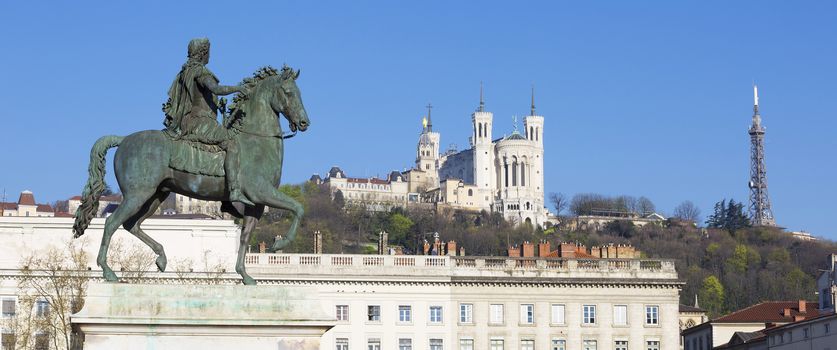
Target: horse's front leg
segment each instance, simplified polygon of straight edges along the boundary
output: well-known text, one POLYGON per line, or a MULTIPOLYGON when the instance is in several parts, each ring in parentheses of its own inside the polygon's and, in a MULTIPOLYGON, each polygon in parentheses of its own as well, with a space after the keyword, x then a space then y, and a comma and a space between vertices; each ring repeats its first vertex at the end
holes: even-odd
POLYGON ((272 208, 287 210, 293 214, 292 222, 286 235, 281 239, 277 239, 271 248, 271 252, 281 249, 286 246, 295 239, 298 227, 301 219, 304 213, 304 208, 300 203, 272 186, 263 186, 264 190, 258 191, 257 197, 254 202, 266 205, 272 208))
POLYGON ((240 243, 236 263, 235 271, 242 276, 244 285, 257 285, 256 281, 246 272, 245 261, 246 252, 249 245, 251 234, 255 227, 264 209, 264 205, 259 205, 255 208, 249 206, 244 210, 245 214, 242 230, 240 237, 240 243))

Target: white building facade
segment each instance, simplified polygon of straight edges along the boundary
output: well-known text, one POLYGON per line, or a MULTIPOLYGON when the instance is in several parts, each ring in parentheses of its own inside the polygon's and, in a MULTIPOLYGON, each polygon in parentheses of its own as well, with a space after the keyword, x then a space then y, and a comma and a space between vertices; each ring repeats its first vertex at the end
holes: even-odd
MULTIPOLYGON (((682 282, 678 279, 673 261, 640 259, 579 259, 376 255, 247 254, 247 270, 263 285, 293 285, 310 287, 315 290, 324 310, 337 320, 337 325, 324 335, 320 349, 349 350, 411 349, 602 350, 674 350, 678 348, 678 301, 682 282)), ((148 234, 161 242, 167 250, 170 262, 185 258, 198 260, 208 255, 230 268, 236 247, 238 227, 228 220, 192 220, 150 219, 144 227, 148 234)), ((20 258, 49 244, 58 244, 70 236, 72 220, 59 218, 5 218, 0 223, 1 268, 5 271, 0 279, 0 299, 14 303, 16 291, 15 274, 20 258)), ((201 264, 188 272, 149 273, 142 278, 143 283, 182 283, 183 278, 205 278, 201 264)), ((214 283, 237 284, 241 279, 228 268, 214 283)), ((100 238, 103 220, 95 219, 88 233, 93 240, 100 238)), ((128 233, 120 230, 115 234, 138 244, 128 233)), ((98 276, 100 272, 91 258, 91 275, 98 276)), ((91 256, 95 256, 98 244, 86 246, 91 256)))

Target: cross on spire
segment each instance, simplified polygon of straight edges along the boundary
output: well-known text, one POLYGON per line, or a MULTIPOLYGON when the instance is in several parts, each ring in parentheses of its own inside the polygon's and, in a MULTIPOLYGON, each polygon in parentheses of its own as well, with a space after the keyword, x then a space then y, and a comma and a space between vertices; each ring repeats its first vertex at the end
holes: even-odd
POLYGON ((531 88, 531 108, 530 115, 532 116, 536 115, 535 112, 535 96, 534 83, 531 88))
POLYGON ((481 80, 480 85, 480 100, 478 112, 484 112, 484 98, 483 83, 481 80))
POLYGON ((428 132, 432 131, 432 126, 431 111, 433 107, 431 103, 428 103, 426 107, 427 107, 428 110, 427 115, 427 130, 428 132))

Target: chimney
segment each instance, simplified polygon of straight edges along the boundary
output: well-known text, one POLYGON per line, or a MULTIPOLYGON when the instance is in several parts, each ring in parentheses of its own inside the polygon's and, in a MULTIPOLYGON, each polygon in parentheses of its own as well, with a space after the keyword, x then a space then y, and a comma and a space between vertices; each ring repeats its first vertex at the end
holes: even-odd
POLYGON ((508 249, 508 256, 511 257, 520 257, 520 248, 516 246, 509 246, 508 249))
POLYGON ((591 255, 597 258, 601 258, 601 248, 597 246, 593 246, 591 249, 591 255))
POLYGON ((456 242, 452 240, 447 242, 447 255, 452 256, 456 256, 457 249, 456 242))
POLYGON ((534 244, 528 241, 524 241, 522 245, 522 253, 523 257, 534 257, 535 253, 534 244))
POLYGON ((783 316, 786 317, 790 317, 791 313, 791 312, 790 308, 785 308, 783 311, 783 316))
POLYGON ((551 251, 550 243, 549 242, 545 240, 541 240, 538 245, 538 256, 541 257, 548 257, 551 251))
POLYGON ((583 254, 587 254, 587 249, 585 245, 577 245, 576 248, 576 254, 580 253, 583 254))
POLYGON ((460 246, 459 249, 459 256, 465 256, 465 251, 464 246, 460 246))
POLYGON ((794 322, 798 322, 804 320, 805 318, 805 316, 801 315, 795 315, 794 318, 794 322))
POLYGON ((576 249, 575 244, 571 243, 564 242, 560 244, 560 257, 565 258, 573 258, 577 255, 575 255, 575 251, 576 249))
POLYGON ((267 246, 266 242, 263 241, 258 244, 259 252, 259 253, 263 254, 266 253, 266 246, 267 246))
POLYGON ((314 254, 322 254, 322 236, 321 232, 318 230, 314 232, 313 246, 314 244, 314 254))
POLYGON ((388 233, 385 231, 381 231, 379 232, 378 253, 380 255, 384 255, 388 254, 388 233))
POLYGON ((806 313, 806 308, 807 304, 806 300, 799 300, 798 303, 798 309, 800 313, 806 313))
POLYGON ((423 255, 429 255, 430 245, 428 241, 426 240, 424 240, 423 247, 423 255))
POLYGON ((610 258, 615 258, 618 256, 617 251, 617 247, 612 244, 611 244, 607 246, 607 257, 610 258))

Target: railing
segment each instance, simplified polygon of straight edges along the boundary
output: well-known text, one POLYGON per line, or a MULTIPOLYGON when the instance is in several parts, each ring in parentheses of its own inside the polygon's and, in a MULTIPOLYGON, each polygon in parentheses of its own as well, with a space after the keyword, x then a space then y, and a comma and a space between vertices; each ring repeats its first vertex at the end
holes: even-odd
POLYGON ((557 273, 566 273, 575 271, 579 273, 635 272, 676 274, 672 260, 622 259, 591 259, 520 257, 470 257, 436 256, 378 255, 309 254, 246 254, 245 263, 250 266, 273 266, 292 265, 317 267, 319 266, 393 268, 421 270, 426 268, 430 271, 446 270, 467 275, 472 271, 480 270, 509 272, 514 271, 553 271, 557 273))

